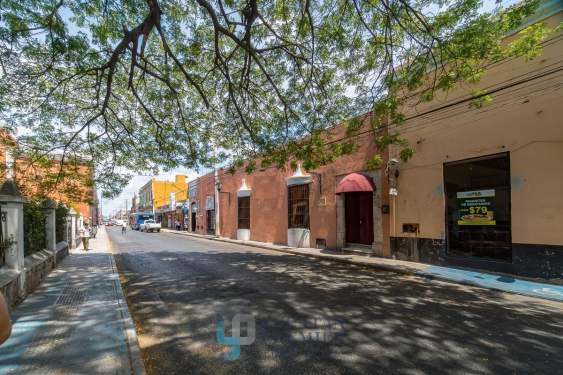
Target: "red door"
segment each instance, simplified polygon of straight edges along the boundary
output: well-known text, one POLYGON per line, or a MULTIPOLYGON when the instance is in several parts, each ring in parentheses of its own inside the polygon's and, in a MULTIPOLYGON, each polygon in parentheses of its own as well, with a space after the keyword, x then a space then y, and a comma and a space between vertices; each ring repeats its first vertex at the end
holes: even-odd
POLYGON ((345 193, 345 209, 346 231, 346 243, 352 243, 370 245, 372 244, 374 235, 373 230, 373 192, 356 192, 354 193, 345 193))

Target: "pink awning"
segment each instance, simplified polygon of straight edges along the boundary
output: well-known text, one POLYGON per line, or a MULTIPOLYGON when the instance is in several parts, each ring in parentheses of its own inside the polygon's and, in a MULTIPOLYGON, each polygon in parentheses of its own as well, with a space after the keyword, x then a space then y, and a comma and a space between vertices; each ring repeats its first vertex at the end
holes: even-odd
POLYGON ((351 192, 372 192, 376 190, 376 186, 371 177, 360 173, 351 173, 342 179, 336 188, 336 194, 351 192))

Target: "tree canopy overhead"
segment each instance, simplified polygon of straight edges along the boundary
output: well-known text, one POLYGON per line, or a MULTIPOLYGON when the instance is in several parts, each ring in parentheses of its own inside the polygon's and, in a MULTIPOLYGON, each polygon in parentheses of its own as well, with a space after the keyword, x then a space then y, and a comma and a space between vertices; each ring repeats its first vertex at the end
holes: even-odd
MULTIPOLYGON (((240 161, 261 155, 265 164, 283 165, 291 159, 301 159, 307 168, 317 166, 355 148, 350 139, 328 145, 322 141, 322 130, 354 115, 371 110, 376 114, 373 125, 375 140, 383 145, 402 141, 394 135, 381 139, 382 120, 401 122, 401 96, 405 89, 429 101, 437 90, 446 90, 461 82, 478 80, 486 63, 513 55, 535 55, 547 31, 542 25, 531 26, 519 41, 503 47, 499 41, 537 8, 537 0, 530 0, 490 13, 482 12, 479 0, 66 0, 1 0, 0 5, 0 116, 5 126, 26 128, 20 139, 32 157, 42 158, 54 152, 93 158, 98 183, 109 192, 117 192, 119 172, 182 167, 193 168, 221 163, 240 165, 240 161)), ((357 124, 349 122, 349 136, 357 130, 357 124)))

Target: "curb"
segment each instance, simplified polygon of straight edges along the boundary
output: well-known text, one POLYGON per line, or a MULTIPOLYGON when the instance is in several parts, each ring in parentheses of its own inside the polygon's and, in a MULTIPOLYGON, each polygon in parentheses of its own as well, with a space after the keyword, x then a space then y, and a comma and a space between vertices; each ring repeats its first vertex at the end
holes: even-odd
POLYGON ((117 269, 114 257, 113 246, 106 229, 107 242, 109 246, 111 265, 114 277, 114 286, 118 299, 117 303, 118 303, 123 324, 123 328, 125 335, 126 343, 131 371, 131 374, 136 375, 145 375, 146 373, 137 335, 134 322, 130 314, 129 308, 122 287, 118 269, 117 269))
POLYGON ((270 247, 266 245, 261 245, 254 243, 242 243, 235 240, 225 239, 218 237, 208 237, 201 235, 186 232, 164 231, 164 233, 168 233, 185 236, 210 240, 219 242, 230 243, 238 245, 264 249, 294 255, 333 261, 341 263, 353 264, 359 266, 388 271, 408 275, 415 275, 419 270, 411 270, 384 264, 378 264, 364 263, 360 261, 355 261, 348 259, 336 257, 329 255, 320 256, 312 253, 308 254, 291 250, 291 248, 286 249, 270 247))

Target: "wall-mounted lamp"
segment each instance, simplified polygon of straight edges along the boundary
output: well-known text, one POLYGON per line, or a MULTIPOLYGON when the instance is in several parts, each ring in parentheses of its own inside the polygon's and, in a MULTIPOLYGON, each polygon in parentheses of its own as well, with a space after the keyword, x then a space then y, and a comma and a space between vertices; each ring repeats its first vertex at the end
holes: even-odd
POLYGON ((397 158, 393 158, 388 161, 387 166, 385 172, 388 178, 389 185, 390 187, 389 191, 389 195, 394 196, 398 196, 398 178, 400 174, 399 172, 400 162, 397 158))

